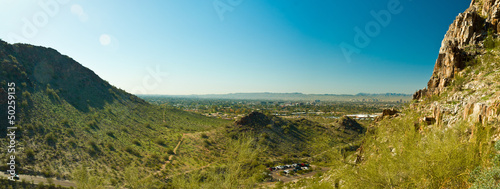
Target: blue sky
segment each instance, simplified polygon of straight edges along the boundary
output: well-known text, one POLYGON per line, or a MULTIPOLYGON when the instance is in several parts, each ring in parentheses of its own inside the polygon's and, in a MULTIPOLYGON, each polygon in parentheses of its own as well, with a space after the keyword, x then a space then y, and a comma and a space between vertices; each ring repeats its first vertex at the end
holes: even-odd
POLYGON ((387 92, 412 93, 425 86, 432 73, 442 39, 455 17, 469 6, 470 0, 444 0, 440 1, 422 0, 353 0, 349 1, 317 0, 166 0, 146 1, 118 0, 99 1, 93 0, 46 0, 30 1, 0 0, 0 38, 10 43, 19 42, 51 47, 73 58, 115 86, 135 94, 218 94, 242 92, 295 92, 325 94, 383 93, 387 92), (353 53, 346 57, 343 48, 353 53), (373 12, 379 15, 391 15, 374 18, 373 12), (357 33, 355 28, 359 28, 364 34, 357 33), (358 40, 363 34, 367 40, 358 40))

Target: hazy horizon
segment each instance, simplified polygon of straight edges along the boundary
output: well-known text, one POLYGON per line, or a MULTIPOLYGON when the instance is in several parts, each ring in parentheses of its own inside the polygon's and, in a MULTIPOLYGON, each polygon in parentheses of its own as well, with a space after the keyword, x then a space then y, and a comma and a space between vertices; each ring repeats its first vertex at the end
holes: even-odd
POLYGON ((223 95, 242 94, 294 94, 313 95, 358 95, 363 94, 376 95, 393 94, 412 95, 414 94, 410 93, 398 93, 394 92, 378 93, 363 93, 363 92, 351 94, 347 94, 343 93, 344 94, 336 93, 311 93, 291 92, 275 93, 273 92, 237 92, 233 93, 222 93, 216 94, 218 93, 206 94, 134 94, 137 95, 147 95, 156 96, 154 95, 162 96, 160 95, 169 96, 192 96, 201 95, 199 96, 208 95, 223 95))
POLYGON ((10 43, 21 42, 53 48, 74 59, 112 84, 133 94, 189 95, 241 93, 253 93, 258 90, 274 93, 287 93, 291 91, 310 94, 404 93, 411 94, 425 86, 431 75, 443 36, 458 13, 463 12, 469 4, 455 1, 434 2, 429 6, 430 1, 395 0, 354 2, 280 0, 274 1, 227 1, 221 0, 190 2, 177 0, 140 2, 136 1, 125 1, 41 0, 36 3, 0 0, 0 16, 4 22, 0 23, 0 38, 10 43))

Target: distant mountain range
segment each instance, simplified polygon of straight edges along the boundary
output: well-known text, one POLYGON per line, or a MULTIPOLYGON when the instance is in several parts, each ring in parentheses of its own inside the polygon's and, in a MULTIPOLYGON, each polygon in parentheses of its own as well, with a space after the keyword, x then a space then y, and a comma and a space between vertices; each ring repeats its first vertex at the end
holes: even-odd
MULTIPOLYGON (((355 95, 345 94, 314 94, 292 93, 274 93, 265 92, 261 93, 240 93, 218 94, 196 95, 153 95, 156 96, 160 96, 182 98, 189 98, 212 99, 218 99, 241 100, 272 100, 295 101, 312 101, 316 100, 325 101, 363 101, 363 99, 366 101, 410 101, 412 97, 410 94, 394 93, 372 94, 368 93, 359 93, 355 95)), ((154 96, 152 95, 142 95, 145 96, 154 96)))

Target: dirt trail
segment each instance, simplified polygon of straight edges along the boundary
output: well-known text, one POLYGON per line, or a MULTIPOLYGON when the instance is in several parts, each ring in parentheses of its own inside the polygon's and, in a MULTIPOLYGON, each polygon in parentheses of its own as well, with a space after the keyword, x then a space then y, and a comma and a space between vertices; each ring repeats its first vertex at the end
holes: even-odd
POLYGON ((174 155, 177 155, 177 151, 183 141, 186 134, 187 133, 184 133, 181 138, 177 145, 176 146, 173 150, 173 152, 174 154, 169 156, 167 161, 162 166, 160 170, 155 173, 156 174, 158 174, 166 168, 166 165, 171 163, 173 159, 174 155))
MULTIPOLYGON (((25 175, 21 175, 23 174, 19 175, 20 179, 19 183, 23 178, 26 182, 30 182, 33 181, 35 185, 36 184, 43 182, 46 186, 48 183, 47 178, 39 176, 25 175)), ((58 180, 54 178, 53 177, 52 181, 56 186, 59 185, 65 187, 72 187, 76 188, 76 184, 73 182, 66 180, 58 180)), ((2 172, 0 174, 1 177, 8 177, 8 175, 2 172)))
MULTIPOLYGON (((177 151, 179 147, 183 141, 186 134, 183 134, 180 140, 177 145, 174 149, 173 151, 174 155, 177 155, 177 151)), ((170 155, 169 157, 169 161, 171 161, 173 157, 173 155, 170 155)))
MULTIPOLYGON (((40 176, 24 175, 20 174, 22 175, 19 175, 21 181, 23 179, 27 182, 31 182, 32 180, 34 184, 38 184, 42 182, 45 184, 49 184, 47 178, 40 176)), ((53 177, 52 181, 56 186, 59 185, 65 187, 72 187, 77 188, 76 183, 73 182, 68 180, 58 180, 54 178, 53 177)), ((178 155, 177 154, 177 151, 183 141, 186 134, 183 134, 183 135, 180 140, 176 146, 173 150, 174 154, 169 156, 168 161, 163 165, 161 170, 156 173, 158 173, 165 169, 166 164, 168 164, 172 162, 174 155, 178 155)), ((5 177, 7 179, 8 175, 2 172, 0 172, 0 177, 5 177)), ((207 167, 203 167, 201 168, 205 168, 207 167)), ((110 188, 112 187, 108 187, 106 188, 110 188)))
MULTIPOLYGON (((177 145, 173 150, 174 154, 169 156, 168 160, 162 166, 160 170, 155 173, 158 174, 165 169, 168 164, 172 163, 172 162, 174 155, 178 155, 177 154, 177 151, 183 141, 185 137, 190 136, 194 133, 184 133, 177 145)), ((210 162, 210 164, 190 170, 175 174, 176 175, 180 175, 189 173, 193 171, 200 170, 204 169, 210 166, 211 164, 210 162)), ((166 180, 167 179, 170 177, 166 176, 166 180)))
POLYGON ((331 169, 327 167, 318 167, 320 168, 315 168, 315 170, 311 172, 304 174, 296 176, 282 176, 278 174, 280 172, 278 171, 274 171, 271 173, 273 178, 277 181, 271 182, 265 182, 260 184, 260 186, 265 187, 274 187, 278 180, 283 182, 284 183, 292 182, 296 182, 301 179, 313 177, 316 173, 321 172, 326 172, 331 169))

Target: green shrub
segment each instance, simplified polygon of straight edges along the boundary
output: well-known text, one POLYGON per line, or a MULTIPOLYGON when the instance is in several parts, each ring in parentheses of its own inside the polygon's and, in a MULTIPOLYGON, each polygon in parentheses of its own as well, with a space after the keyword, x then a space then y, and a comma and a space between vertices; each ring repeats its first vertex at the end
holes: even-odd
POLYGON ((136 151, 133 147, 129 146, 128 145, 125 149, 126 153, 127 151, 128 153, 133 155, 139 157, 141 156, 139 152, 136 151))
POLYGON ((61 123, 63 126, 68 127, 69 127, 69 120, 67 119, 63 119, 61 123))
POLYGON ((490 34, 484 41, 484 47, 487 49, 491 49, 495 48, 495 42, 492 36, 490 34))
POLYGON ((100 154, 100 150, 95 141, 92 140, 87 142, 87 147, 86 149, 88 154, 92 156, 94 156, 98 154, 99 152, 100 154))
POLYGON ((106 133, 109 137, 116 138, 113 132, 111 131, 107 131, 106 133))
POLYGON ((162 146, 166 146, 166 141, 162 138, 156 138, 154 141, 155 143, 162 146))
POLYGON ((25 92, 22 92, 22 96, 27 99, 31 98, 31 93, 27 91, 23 91, 25 92))
MULTIPOLYGON (((492 137, 491 126, 472 125, 466 122, 459 122, 453 127, 446 130, 435 128, 427 128, 422 131, 416 131, 414 124, 422 115, 407 111, 405 117, 382 120, 374 131, 367 134, 363 146, 370 146, 363 149, 364 161, 354 167, 344 166, 334 171, 335 176, 342 180, 344 188, 370 188, 374 186, 382 188, 462 188, 468 185, 469 171, 482 164, 486 164, 489 151, 488 140, 492 137), (466 134, 471 130, 474 135, 466 134)), ((329 161, 337 161, 340 165, 342 162, 335 159, 329 161)))
POLYGON ((204 139, 203 142, 204 147, 208 148, 209 147, 213 144, 209 143, 211 142, 206 139, 204 139))
POLYGON ((141 146, 141 144, 139 140, 135 139, 134 140, 133 138, 132 143, 138 146, 141 146))
POLYGON ((66 142, 67 144, 67 145, 74 148, 77 147, 77 144, 75 139, 70 139, 66 142))
POLYGON ((28 148, 28 149, 25 150, 26 157, 28 162, 32 162, 35 161, 35 154, 33 150, 28 148))
POLYGON ((169 154, 164 154, 162 157, 162 158, 164 161, 168 161, 169 159, 169 154))
POLYGON ((87 124, 87 125, 89 128, 94 130, 99 129, 99 128, 96 121, 89 121, 87 124))
POLYGON ((172 149, 168 149, 167 152, 167 154, 174 155, 175 154, 173 150, 172 149))
POLYGON ((453 83, 454 89, 458 91, 462 90, 464 84, 466 80, 467 79, 463 76, 456 74, 453 83))
POLYGON ((106 144, 106 146, 110 151, 114 151, 117 149, 115 149, 113 144, 109 142, 106 144))
POLYGON ((207 139, 208 138, 207 134, 203 133, 201 134, 201 138, 207 139))
POLYGON ((473 184, 470 188, 474 189, 491 188, 500 188, 500 154, 498 154, 500 150, 500 142, 497 141, 495 144, 495 149, 497 153, 492 159, 493 161, 493 166, 488 168, 488 167, 481 168, 480 166, 476 167, 470 174, 469 182, 473 184))
POLYGON ((53 133, 52 132, 48 134, 45 136, 45 141, 46 141, 48 145, 55 145, 57 143, 57 139, 53 133))

